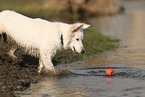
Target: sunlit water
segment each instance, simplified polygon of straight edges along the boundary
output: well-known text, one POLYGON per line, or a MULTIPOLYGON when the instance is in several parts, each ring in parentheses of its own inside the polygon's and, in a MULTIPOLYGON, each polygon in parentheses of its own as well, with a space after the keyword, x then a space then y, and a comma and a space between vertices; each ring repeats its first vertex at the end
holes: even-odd
MULTIPOLYGON (((33 84, 25 91, 19 91, 15 93, 17 96, 28 97, 145 97, 145 41, 145 0, 120 0, 123 5, 125 6, 126 10, 125 14, 114 16, 95 18, 91 18, 90 21, 93 27, 100 29, 103 34, 109 36, 113 38, 120 38, 120 48, 115 51, 111 52, 107 52, 100 55, 93 56, 90 58, 83 61, 78 62, 70 64, 70 73, 62 77, 44 77, 39 83, 33 84), (110 67, 114 70, 114 76, 105 76, 105 70, 110 67)), ((66 68, 67 66, 69 64, 66 64, 66 68)))

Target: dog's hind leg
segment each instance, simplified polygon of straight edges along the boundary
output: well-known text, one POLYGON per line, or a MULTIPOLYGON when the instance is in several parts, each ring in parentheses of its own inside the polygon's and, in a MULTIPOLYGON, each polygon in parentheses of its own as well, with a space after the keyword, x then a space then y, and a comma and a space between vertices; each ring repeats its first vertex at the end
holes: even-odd
POLYGON ((17 48, 18 47, 12 47, 8 53, 9 56, 12 57, 13 61, 14 60, 18 58, 14 55, 14 53, 17 48))

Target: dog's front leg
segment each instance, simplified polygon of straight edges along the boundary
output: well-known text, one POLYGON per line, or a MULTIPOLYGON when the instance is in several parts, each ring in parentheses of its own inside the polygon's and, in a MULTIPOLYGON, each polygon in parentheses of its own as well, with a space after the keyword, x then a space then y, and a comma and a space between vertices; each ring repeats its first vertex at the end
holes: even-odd
POLYGON ((39 62, 38 73, 42 73, 41 72, 44 66, 43 65, 40 59, 39 62))
POLYGON ((41 52, 40 54, 40 58, 39 65, 40 65, 38 69, 39 69, 38 72, 40 73, 43 68, 44 68, 44 69, 46 72, 51 71, 55 72, 55 70, 53 64, 51 60, 51 56, 52 56, 50 53, 46 52, 47 53, 43 52, 45 53, 41 52))

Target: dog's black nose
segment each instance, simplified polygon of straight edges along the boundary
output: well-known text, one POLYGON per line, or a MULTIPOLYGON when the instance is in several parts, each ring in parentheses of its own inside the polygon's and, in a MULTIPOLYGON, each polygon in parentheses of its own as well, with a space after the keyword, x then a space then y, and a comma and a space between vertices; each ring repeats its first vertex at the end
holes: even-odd
POLYGON ((81 53, 85 53, 85 51, 86 50, 82 49, 81 53))

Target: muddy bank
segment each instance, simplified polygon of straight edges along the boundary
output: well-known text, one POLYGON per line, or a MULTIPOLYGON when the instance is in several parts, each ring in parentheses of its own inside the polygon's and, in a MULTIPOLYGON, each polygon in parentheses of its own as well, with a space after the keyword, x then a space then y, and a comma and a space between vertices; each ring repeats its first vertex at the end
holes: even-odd
POLYGON ((0 96, 5 97, 9 97, 11 95, 12 91, 17 91, 15 90, 21 91, 27 89, 30 85, 32 83, 37 83, 40 79, 41 78, 37 72, 38 63, 38 59, 37 59, 33 57, 27 56, 28 55, 24 56, 21 52, 21 56, 19 53, 19 49, 16 54, 20 57, 19 58, 18 60, 14 60, 10 57, 9 57, 7 53, 11 46, 10 44, 3 41, 3 38, 0 42, 0 80, 0 96))

